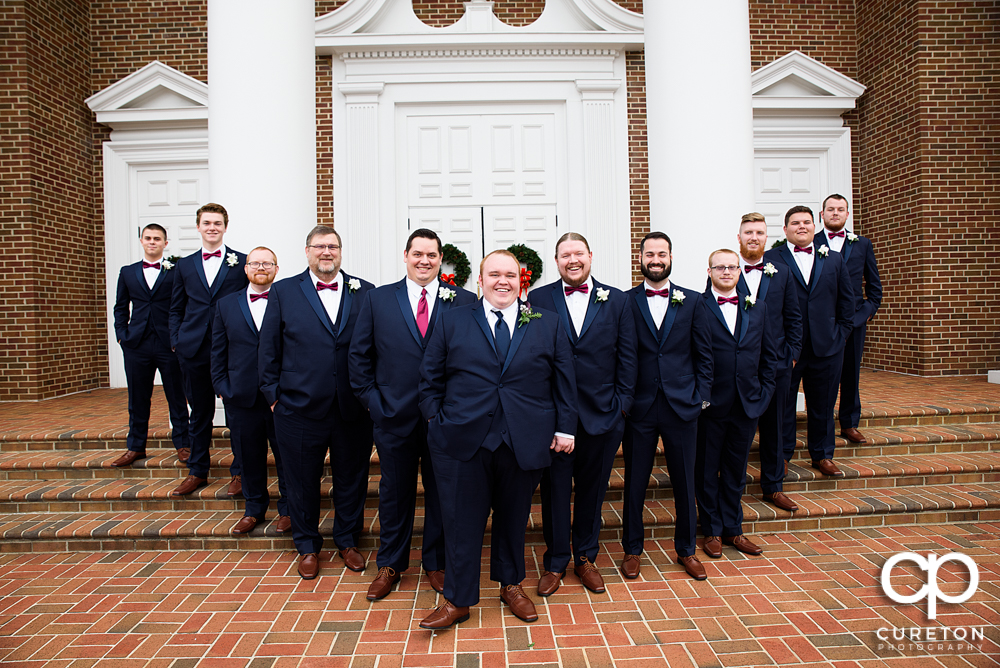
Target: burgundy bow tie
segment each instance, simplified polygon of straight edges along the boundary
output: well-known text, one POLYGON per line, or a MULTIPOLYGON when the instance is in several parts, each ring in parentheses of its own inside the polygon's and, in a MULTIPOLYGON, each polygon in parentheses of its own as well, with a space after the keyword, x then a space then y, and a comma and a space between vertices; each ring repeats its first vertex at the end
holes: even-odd
POLYGON ((269 291, 266 291, 262 293, 250 293, 250 302, 253 303, 260 299, 268 300, 269 291))
POLYGON ((749 273, 754 270, 758 270, 763 272, 764 268, 763 262, 762 264, 751 265, 747 264, 744 268, 745 273, 749 273))
POLYGON ((731 304, 738 305, 738 297, 734 296, 728 298, 719 296, 717 299, 719 305, 727 304, 727 303, 731 304))
POLYGON ((658 296, 665 297, 669 297, 669 288, 658 290, 647 289, 645 291, 647 297, 658 296))
POLYGON ((829 232, 828 230, 827 234, 828 238, 833 239, 831 238, 838 237, 845 238, 846 234, 844 230, 842 230, 838 232, 829 232))
POLYGON ((202 253, 203 257, 203 261, 213 257, 217 257, 221 258, 222 254, 221 248, 211 253, 205 252, 202 253))
POLYGON ((568 296, 574 293, 579 292, 587 295, 589 289, 588 285, 584 284, 579 286, 564 286, 565 295, 568 296))
POLYGON ((316 286, 317 291, 321 291, 327 289, 331 290, 336 291, 338 290, 339 284, 335 283, 329 283, 329 284, 317 281, 316 286))
POLYGON ((810 246, 806 247, 801 247, 795 246, 794 248, 794 252, 803 252, 811 255, 814 249, 810 246))
POLYGON ((161 264, 159 262, 153 263, 149 263, 145 261, 142 262, 142 267, 143 269, 150 268, 154 268, 159 270, 161 268, 161 264))

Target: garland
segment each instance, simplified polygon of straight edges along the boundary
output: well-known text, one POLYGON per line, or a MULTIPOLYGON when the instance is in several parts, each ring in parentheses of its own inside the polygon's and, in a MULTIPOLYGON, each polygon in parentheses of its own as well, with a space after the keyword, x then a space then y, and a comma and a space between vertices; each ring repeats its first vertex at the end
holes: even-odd
POLYGON ((521 271, 522 281, 522 291, 526 292, 528 288, 534 285, 542 275, 543 263, 540 257, 534 250, 527 246, 522 244, 516 244, 508 247, 507 250, 513 254, 521 264, 525 265, 526 269, 521 271))
POLYGON ((471 267, 467 255, 457 247, 451 244, 444 244, 442 248, 442 264, 447 263, 454 267, 455 274, 444 274, 439 272, 439 278, 444 282, 460 287, 464 287, 468 280, 471 274, 471 267))

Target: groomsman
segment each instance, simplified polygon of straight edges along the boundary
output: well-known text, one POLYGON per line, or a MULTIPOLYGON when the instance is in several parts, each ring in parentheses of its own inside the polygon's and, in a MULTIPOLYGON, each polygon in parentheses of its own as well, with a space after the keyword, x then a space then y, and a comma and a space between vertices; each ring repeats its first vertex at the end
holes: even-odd
POLYGON ((441 629, 469 619, 469 607, 479 602, 481 561, 485 527, 492 509, 491 579, 500 583, 500 596, 515 616, 528 623, 539 619, 532 601, 523 593, 525 532, 534 491, 545 468, 551 464, 551 451, 571 453, 577 420, 575 379, 570 346, 554 312, 531 308, 518 300, 520 269, 517 259, 509 251, 499 250, 488 254, 481 263, 479 283, 484 295, 482 301, 443 313, 424 354, 419 393, 421 412, 428 421, 428 440, 440 497, 447 557, 443 604, 419 623, 422 628, 441 629))
POLYGON ((533 290, 529 297, 533 305, 558 313, 565 334, 571 346, 576 377, 579 415, 574 451, 554 454, 551 467, 544 470, 541 480, 543 533, 547 548, 543 557, 544 571, 538 585, 538 594, 547 597, 557 590, 572 556, 575 572, 585 587, 597 593, 605 592, 603 580, 594 563, 598 554, 602 504, 624 429, 624 415, 631 409, 637 373, 637 344, 632 311, 624 292, 591 278, 592 255, 587 240, 581 235, 570 231, 557 241, 555 259, 561 280, 533 290), (571 523, 570 499, 575 491, 571 523))
POLYGON ((858 430, 860 411, 859 376, 865 340, 867 324, 875 315, 881 304, 882 288, 871 241, 844 229, 849 213, 847 200, 842 195, 834 194, 825 198, 821 214, 825 229, 816 236, 815 245, 828 245, 831 250, 842 254, 849 274, 851 286, 855 294, 855 307, 852 332, 846 342, 841 377, 839 415, 842 437, 854 443, 866 443, 866 438, 858 430))
POLYGON ((260 522, 264 521, 270 499, 267 487, 267 462, 268 442, 274 457, 280 494, 276 532, 286 534, 291 528, 288 506, 288 497, 280 452, 276 441, 273 414, 259 388, 258 367, 259 331, 266 312, 270 288, 278 271, 277 259, 272 250, 259 246, 248 254, 245 270, 250 285, 246 291, 232 294, 220 299, 215 310, 211 356, 211 366, 214 389, 224 402, 232 447, 242 464, 242 490, 245 501, 245 514, 230 531, 234 534, 247 534, 260 522))
MULTIPOLYGON (((763 260, 767 245, 767 226, 763 214, 754 212, 742 216, 738 237, 740 248, 740 266, 738 290, 743 295, 748 294, 766 304, 771 336, 778 354, 774 375, 775 387, 770 403, 758 420, 762 499, 781 509, 793 512, 799 507, 783 493, 783 479, 787 472, 784 440, 789 429, 794 437, 795 421, 794 396, 790 396, 791 372, 802 350, 802 317, 793 277, 785 268, 763 260)), ((794 448, 793 440, 789 449, 794 448)))
POLYGON ((176 356, 171 350, 168 323, 169 307, 174 276, 169 262, 162 258, 168 237, 165 228, 152 222, 141 230, 140 237, 144 252, 144 260, 121 268, 118 281, 116 300, 113 311, 116 337, 123 350, 128 390, 129 430, 127 438, 127 451, 112 463, 115 467, 123 467, 145 458, 151 402, 155 373, 159 369, 169 410, 173 443, 180 461, 185 462, 190 454, 188 411, 176 356))
MULTIPOLYGON (((764 253, 764 261, 773 263, 780 272, 783 267, 792 274, 803 318, 803 346, 801 354, 792 371, 790 396, 795 397, 801 382, 805 393, 808 423, 807 444, 813 467, 825 475, 837 477, 843 475, 833 460, 835 446, 834 411, 845 343, 853 328, 854 295, 846 267, 840 254, 830 253, 827 247, 814 247, 815 227, 811 208, 804 206, 794 206, 786 212, 784 227, 787 243, 764 253)), ((795 403, 791 400, 786 408, 785 461, 791 460, 795 445, 794 417, 795 403)))
MULTIPOLYGON (((210 453, 215 405, 210 360, 213 321, 216 304, 225 296, 245 290, 248 284, 244 269, 245 255, 224 245, 223 238, 228 226, 228 214, 223 206, 209 202, 196 212, 196 227, 202 239, 202 249, 179 260, 176 267, 169 315, 170 343, 177 356, 183 377, 185 394, 191 409, 191 453, 188 460, 189 476, 172 492, 172 496, 185 496, 208 484, 210 453)), ((241 492, 239 460, 234 452, 234 462, 230 468, 231 478, 228 493, 232 497, 241 492)))
POLYGON ((745 487, 748 458, 758 419, 768 406, 774 389, 774 376, 779 356, 771 334, 765 301, 737 291, 741 270, 738 255, 731 250, 718 250, 710 255, 708 272, 712 286, 705 291, 703 298, 709 316, 714 366, 714 374, 709 406, 699 417, 697 434, 696 487, 700 522, 705 539, 703 549, 710 558, 722 557, 722 544, 731 545, 745 554, 758 556, 764 551, 743 535, 743 513, 741 499, 745 487))
POLYGON ((625 466, 625 493, 622 543, 625 554, 620 570, 627 579, 639 577, 644 538, 642 516, 658 438, 662 438, 676 509, 674 544, 678 561, 692 578, 702 580, 707 577, 704 567, 695 555, 696 511, 694 470, 696 453, 697 420, 702 410, 708 407, 712 388, 713 364, 709 318, 701 293, 670 283, 672 248, 669 236, 659 231, 646 234, 640 245, 641 270, 646 281, 627 292, 636 324, 639 368, 634 402, 626 423, 623 447, 625 466))
POLYGON ((323 539, 319 532, 319 510, 325 458, 329 451, 333 479, 332 494, 336 513, 333 525, 333 539, 348 569, 359 572, 365 570, 366 560, 357 547, 363 525, 372 440, 372 421, 351 390, 348 375, 348 352, 360 308, 373 284, 341 271, 342 239, 332 227, 320 225, 308 232, 305 250, 308 267, 303 273, 275 283, 270 290, 268 304, 260 334, 259 375, 261 389, 274 414, 276 433, 285 466, 293 539, 300 556, 298 572, 304 580, 317 578, 323 539))
POLYGON ((440 508, 432 463, 427 448, 427 424, 420 414, 417 390, 425 347, 442 316, 453 307, 474 303, 477 297, 472 292, 438 282, 442 258, 442 244, 437 234, 429 229, 417 229, 409 236, 403 255, 407 275, 398 282, 369 291, 363 301, 350 347, 349 366, 352 387, 374 421, 374 438, 379 457, 381 476, 379 487, 379 547, 376 560, 378 572, 367 593, 368 601, 386 597, 408 566, 416 504, 418 467, 423 481, 425 506, 422 542, 422 563, 432 587, 440 593, 444 587, 445 548, 440 508))

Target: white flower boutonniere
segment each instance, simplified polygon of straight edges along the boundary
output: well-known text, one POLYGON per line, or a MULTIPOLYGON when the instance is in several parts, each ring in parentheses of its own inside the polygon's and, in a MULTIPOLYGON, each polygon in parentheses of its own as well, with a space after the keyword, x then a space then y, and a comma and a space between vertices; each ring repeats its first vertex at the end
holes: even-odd
POLYGON ((765 275, 769 276, 773 276, 777 274, 777 269, 772 263, 768 262, 764 267, 764 271, 765 275))
POLYGON ((348 282, 348 287, 349 291, 353 293, 358 291, 361 286, 360 280, 356 278, 351 278, 348 282))
POLYGON ((606 302, 610 295, 610 290, 605 288, 598 287, 595 291, 595 303, 600 302, 606 302))
POLYGON ((455 291, 448 288, 443 287, 439 287, 438 297, 440 300, 449 302, 453 301, 456 295, 455 291))
POLYGON ((672 291, 671 298, 671 305, 682 305, 686 296, 682 291, 676 289, 672 291))
POLYGON ((857 241, 859 238, 859 236, 851 232, 847 232, 846 238, 849 243, 853 243, 857 241))
POLYGON ((825 245, 818 247, 817 252, 818 255, 825 258, 829 253, 829 246, 825 245))
POLYGON ((233 252, 229 252, 226 257, 226 260, 229 267, 235 267, 239 262, 239 257, 233 252))
POLYGON ((755 306, 756 298, 750 295, 746 295, 744 301, 744 309, 748 311, 751 307, 755 306))
POLYGON ((164 270, 169 270, 173 268, 174 264, 174 263, 169 260, 165 259, 161 260, 161 265, 164 270))
POLYGON ((527 323, 531 320, 541 318, 543 314, 534 312, 531 308, 530 304, 522 304, 520 307, 520 313, 517 323, 518 328, 527 323))

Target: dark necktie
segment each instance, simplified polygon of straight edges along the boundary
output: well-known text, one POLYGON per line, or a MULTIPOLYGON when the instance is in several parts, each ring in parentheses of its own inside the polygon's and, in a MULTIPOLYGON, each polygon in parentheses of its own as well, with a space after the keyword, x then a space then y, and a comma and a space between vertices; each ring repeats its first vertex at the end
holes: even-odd
POLYGON ((221 258, 222 254, 221 249, 219 249, 211 253, 205 252, 202 253, 203 257, 203 260, 207 260, 213 257, 217 257, 221 258))
POLYGON ((812 246, 802 247, 795 246, 794 248, 794 252, 801 252, 806 253, 811 255, 813 251, 813 250, 812 246))
POLYGON ((755 265, 751 265, 747 264, 744 268, 745 273, 749 274, 751 271, 758 270, 763 272, 764 268, 763 263, 755 265))
POLYGON ((647 297, 659 296, 664 297, 669 297, 669 288, 658 290, 647 289, 645 291, 647 297))
POLYGON ((504 319, 502 311, 494 310, 492 312, 497 318, 497 322, 495 328, 495 343, 498 358, 502 365, 506 359, 510 344, 510 331, 504 319))
POLYGON ((262 293, 250 293, 250 302, 253 303, 260 299, 268 300, 269 291, 266 291, 262 293))
POLYGON ((329 284, 317 281, 316 286, 317 291, 328 290, 338 291, 339 283, 331 283, 329 284))
POLYGON ((428 325, 428 305, 426 297, 427 292, 425 288, 422 288, 420 298, 418 302, 416 316, 416 323, 419 331, 422 337, 426 336, 428 325))
POLYGON ((143 269, 150 268, 154 268, 159 270, 161 266, 159 262, 154 263, 150 263, 143 261, 142 263, 142 267, 143 269))
POLYGON ((589 289, 587 284, 573 287, 571 286, 564 286, 565 295, 568 296, 574 293, 579 292, 587 295, 589 289))
POLYGON ((845 238, 846 234, 844 230, 842 230, 838 232, 827 232, 827 236, 831 239, 835 237, 845 238))
POLYGON ((738 297, 734 296, 729 298, 718 296, 717 301, 720 306, 727 303, 731 304, 738 305, 738 297))

